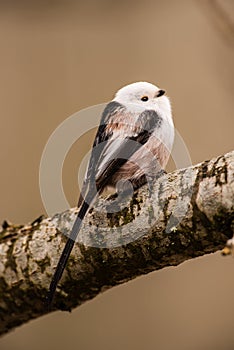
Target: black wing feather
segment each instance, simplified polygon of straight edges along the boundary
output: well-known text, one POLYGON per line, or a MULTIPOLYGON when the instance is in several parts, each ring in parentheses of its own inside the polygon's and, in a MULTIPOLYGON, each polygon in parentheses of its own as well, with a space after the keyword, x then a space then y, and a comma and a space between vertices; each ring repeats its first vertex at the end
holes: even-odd
MULTIPOLYGON (((78 207, 81 205, 90 187, 95 185, 96 172, 98 161, 99 160, 108 140, 110 139, 113 134, 112 132, 108 131, 106 127, 110 118, 118 113, 119 113, 125 109, 124 106, 117 102, 113 101, 108 103, 103 112, 97 132, 93 143, 92 150, 87 170, 85 179, 82 188, 78 203, 78 207)), ((92 190, 96 193, 96 188, 92 190)))

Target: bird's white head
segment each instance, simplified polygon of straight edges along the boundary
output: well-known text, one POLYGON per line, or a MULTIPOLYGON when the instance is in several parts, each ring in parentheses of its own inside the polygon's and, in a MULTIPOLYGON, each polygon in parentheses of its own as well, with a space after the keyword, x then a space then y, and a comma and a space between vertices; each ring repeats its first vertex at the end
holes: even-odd
POLYGON ((146 82, 136 82, 123 87, 118 91, 115 96, 114 101, 118 102, 131 109, 135 110, 144 109, 142 110, 149 109, 154 109, 157 113, 161 114, 165 114, 171 117, 171 107, 169 99, 165 94, 165 91, 154 85, 150 83, 146 82))

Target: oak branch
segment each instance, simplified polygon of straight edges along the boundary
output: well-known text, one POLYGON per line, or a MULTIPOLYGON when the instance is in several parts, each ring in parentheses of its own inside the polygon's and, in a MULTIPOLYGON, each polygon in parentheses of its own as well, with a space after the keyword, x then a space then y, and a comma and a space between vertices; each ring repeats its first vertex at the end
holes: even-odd
POLYGON ((77 208, 58 214, 51 218, 40 218, 29 225, 14 225, 4 222, 0 234, 0 335, 32 319, 57 309, 70 310, 109 288, 150 272, 168 266, 177 265, 186 260, 222 249, 233 236, 234 228, 234 151, 225 155, 200 164, 165 175, 154 181, 150 189, 148 185, 141 187, 123 207, 113 199, 103 202, 99 200, 85 218, 79 238, 73 250, 64 274, 58 287, 52 309, 48 311, 45 306, 45 299, 52 276, 66 240, 65 234, 69 232, 77 212, 77 208), (107 210, 110 203, 115 210, 107 210))

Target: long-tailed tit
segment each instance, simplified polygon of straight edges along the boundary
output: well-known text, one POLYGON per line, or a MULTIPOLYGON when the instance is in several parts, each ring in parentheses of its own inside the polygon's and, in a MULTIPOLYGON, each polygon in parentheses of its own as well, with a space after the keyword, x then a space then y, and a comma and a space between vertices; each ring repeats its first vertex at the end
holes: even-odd
POLYGON ((83 219, 96 197, 107 190, 115 188, 120 181, 122 185, 125 181, 130 181, 134 189, 136 189, 146 182, 146 175, 157 175, 166 165, 172 148, 174 137, 174 128, 169 99, 164 95, 165 91, 150 83, 146 82, 137 82, 121 88, 116 94, 115 97, 106 107, 103 112, 98 130, 95 139, 78 205, 80 208, 70 234, 63 251, 51 282, 47 301, 50 306, 58 283, 61 277, 72 249, 79 233, 83 219))

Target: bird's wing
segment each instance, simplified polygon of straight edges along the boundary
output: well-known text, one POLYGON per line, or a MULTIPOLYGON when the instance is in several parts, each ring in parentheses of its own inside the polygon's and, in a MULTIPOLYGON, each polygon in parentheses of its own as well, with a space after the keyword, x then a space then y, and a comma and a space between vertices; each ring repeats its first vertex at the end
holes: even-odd
POLYGON ((93 143, 92 150, 88 165, 86 171, 85 177, 84 179, 82 188, 78 203, 79 208, 83 201, 89 191, 90 185, 95 186, 95 177, 96 179, 95 173, 97 162, 100 157, 105 145, 105 142, 110 139, 113 133, 107 129, 108 120, 113 117, 118 113, 121 113, 123 106, 117 102, 111 101, 105 108, 102 114, 99 126, 93 143))
POLYGON ((95 191, 100 191, 109 181, 112 175, 124 164, 130 159, 130 157, 146 143, 157 126, 158 128, 161 122, 161 117, 153 110, 145 110, 142 112, 135 115, 129 113, 124 106, 114 101, 113 101, 108 104, 104 110, 98 130, 94 141, 91 155, 82 192, 85 197, 85 193, 95 186, 95 191))

